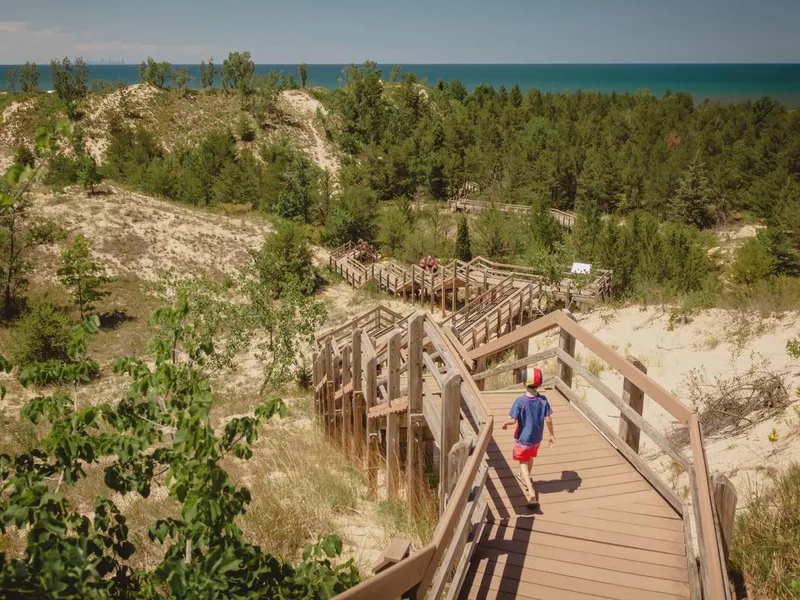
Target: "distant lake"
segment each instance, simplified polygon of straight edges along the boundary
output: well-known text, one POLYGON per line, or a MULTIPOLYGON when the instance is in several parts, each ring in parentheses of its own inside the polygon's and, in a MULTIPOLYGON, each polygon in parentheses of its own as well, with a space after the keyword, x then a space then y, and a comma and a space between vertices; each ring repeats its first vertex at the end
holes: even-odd
MULTIPOLYGON (((771 96, 790 108, 800 108, 800 64, 413 64, 403 66, 403 72, 412 72, 432 85, 442 79, 446 81, 459 79, 470 91, 483 82, 494 87, 519 85, 523 92, 536 88, 545 93, 583 90, 587 91, 629 93, 646 88, 659 97, 667 90, 690 93, 698 103, 707 98, 727 103, 757 99, 763 96, 771 96)), ((122 81, 127 84, 139 83, 138 65, 99 65, 89 65, 90 80, 122 81)), ((339 86, 345 64, 320 65, 308 65, 309 85, 330 88, 339 86)), ((264 65, 256 65, 256 72, 265 74, 273 70, 297 74, 297 65, 264 65)), ((44 90, 51 89, 49 65, 40 66, 40 87, 44 90)), ((190 86, 199 87, 199 65, 174 65, 175 67, 186 66, 194 78, 190 86)), ((8 65, 0 65, 0 85, 6 86, 4 74, 8 65)), ((392 65, 379 65, 386 79, 389 75, 392 65)))

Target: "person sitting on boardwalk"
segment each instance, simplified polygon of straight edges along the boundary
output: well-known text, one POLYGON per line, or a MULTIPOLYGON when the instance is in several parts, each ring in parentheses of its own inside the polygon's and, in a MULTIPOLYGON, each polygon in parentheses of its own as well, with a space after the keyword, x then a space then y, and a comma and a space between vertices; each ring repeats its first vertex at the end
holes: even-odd
POLYGON ((428 267, 430 271, 430 272, 435 274, 438 270, 438 266, 436 261, 434 257, 429 255, 428 260, 428 267))
POLYGON ((549 431, 549 446, 553 447, 555 442, 551 408, 546 397, 537 392, 542 382, 542 374, 540 369, 533 367, 529 367, 522 372, 526 388, 525 394, 514 401, 509 414, 510 420, 504 423, 502 427, 505 431, 510 425, 516 425, 514 437, 513 459, 520 463, 520 475, 517 476, 526 488, 528 504, 534 508, 538 508, 538 495, 535 490, 531 474, 533 460, 537 455, 543 436, 545 422, 549 431))

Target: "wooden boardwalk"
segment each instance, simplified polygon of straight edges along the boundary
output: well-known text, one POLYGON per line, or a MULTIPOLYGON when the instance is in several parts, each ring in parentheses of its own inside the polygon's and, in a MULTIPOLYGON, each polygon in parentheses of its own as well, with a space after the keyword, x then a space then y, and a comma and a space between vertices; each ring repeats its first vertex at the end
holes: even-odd
POLYGON ((637 600, 644 597, 659 600, 690 598, 683 520, 624 457, 555 390, 543 390, 552 407, 556 441, 555 449, 544 443, 533 469, 534 484, 540 494, 541 510, 536 513, 526 506, 523 489, 516 477, 518 465, 510 458, 513 444, 512 430, 503 430, 499 425, 508 418, 508 411, 515 398, 522 394, 522 390, 483 393, 484 404, 491 409, 496 425, 487 453, 489 472, 485 494, 488 500, 488 513, 460 597, 472 599, 516 598, 549 599, 555 598, 637 600))
POLYGON ((426 472, 438 471, 439 522, 430 541, 412 552, 409 540, 395 540, 385 551, 374 575, 340 595, 345 600, 371 600, 375 598, 443 599, 655 599, 730 600, 722 535, 697 414, 647 375, 642 365, 632 357, 626 359, 576 323, 569 312, 556 311, 467 350, 454 328, 442 327, 421 310, 406 318, 379 308, 318 334, 313 366, 315 403, 319 424, 365 472, 371 492, 418 507, 426 472), (542 447, 532 471, 542 507, 535 512, 528 507, 512 454, 513 432, 502 428, 514 399, 522 393, 519 368, 555 358, 555 374, 545 381, 543 390, 553 407, 556 447, 542 447), (640 434, 645 435, 688 474, 689 497, 683 497, 638 454, 640 434), (691 456, 674 446, 642 416, 645 397, 661 406, 689 431, 691 456), (593 375, 576 357, 577 342, 623 376, 621 395, 593 375), (600 392, 621 419, 616 431, 579 395, 572 381, 578 377, 600 392), (531 338, 556 329, 558 345, 527 356, 531 338), (483 389, 507 385, 509 372, 515 384, 497 392, 483 389))

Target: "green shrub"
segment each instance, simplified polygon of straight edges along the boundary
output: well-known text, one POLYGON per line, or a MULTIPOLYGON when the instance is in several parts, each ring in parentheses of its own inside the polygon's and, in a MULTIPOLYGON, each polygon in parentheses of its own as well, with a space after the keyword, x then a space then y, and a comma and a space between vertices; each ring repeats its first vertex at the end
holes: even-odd
POLYGON ((68 348, 71 338, 71 324, 67 316, 49 302, 41 301, 34 304, 18 323, 12 337, 12 356, 15 363, 22 366, 53 360, 65 360, 68 356, 68 348))
POLYGON ((800 597, 800 463, 795 463, 779 476, 775 476, 767 486, 757 491, 745 509, 737 517, 731 553, 731 564, 741 571, 750 597, 780 600, 800 597))
POLYGON ((739 250, 734 261, 731 266, 733 281, 750 286, 768 278, 775 274, 776 266, 775 258, 771 255, 767 246, 758 238, 749 238, 739 250))
POLYGON ((283 296, 293 291, 306 295, 313 293, 317 282, 316 270, 313 265, 313 257, 307 234, 303 225, 292 221, 278 221, 275 233, 269 236, 260 250, 253 253, 254 265, 262 285, 274 290, 277 296, 283 296))

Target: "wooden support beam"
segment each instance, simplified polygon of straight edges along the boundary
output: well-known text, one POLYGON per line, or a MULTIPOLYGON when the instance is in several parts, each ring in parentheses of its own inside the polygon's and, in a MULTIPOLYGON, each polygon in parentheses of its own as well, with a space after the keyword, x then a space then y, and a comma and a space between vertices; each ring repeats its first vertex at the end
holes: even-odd
MULTIPOLYGON (((624 378, 622 401, 633 409, 641 416, 643 412, 644 402, 644 393, 629 380, 630 379, 624 378)), ((621 413, 619 425, 619 435, 635 452, 639 453, 640 441, 640 429, 623 415, 621 413)), ((646 366, 636 358, 632 357, 628 357, 629 362, 644 373, 647 373, 646 366)))
MULTIPOLYGON (((367 419, 366 462, 366 467, 369 487, 372 491, 377 489, 378 446, 377 442, 378 430, 376 421, 367 419)), ((365 403, 367 412, 377 403, 377 360, 369 338, 365 336, 364 340, 367 352, 365 403)))
POLYGON ((441 297, 440 299, 441 309, 441 317, 443 318, 445 317, 446 303, 445 271, 446 267, 443 266, 441 270, 442 275, 441 276, 441 289, 440 293, 441 297))
POLYGON ((352 381, 353 395, 353 421, 354 427, 352 441, 352 454, 362 460, 364 456, 364 425, 363 423, 365 411, 363 388, 362 359, 361 330, 356 328, 352 333, 351 341, 351 345, 353 349, 352 362, 352 373, 353 377, 352 381))
POLYGON ((718 519, 719 527, 722 538, 722 545, 724 557, 727 564, 734 531, 734 525, 737 501, 737 494, 735 488, 728 478, 718 472, 712 476, 712 490, 718 519))
MULTIPOLYGON (((486 357, 482 356, 476 360, 476 370, 480 373, 486 372, 486 357)), ((485 378, 481 378, 480 380, 475 380, 476 385, 480 391, 484 391, 485 387, 485 378)))
POLYGON ((452 371, 446 375, 443 383, 442 396, 442 414, 440 444, 440 515, 444 513, 446 506, 446 491, 449 485, 448 458, 451 450, 459 438, 460 425, 461 377, 458 372, 452 371))
POLYGON ((454 261, 453 266, 452 294, 451 301, 451 309, 454 314, 457 309, 457 261, 454 261))
POLYGON ((325 368, 327 380, 325 388, 325 416, 326 430, 329 436, 334 436, 334 388, 333 379, 335 378, 333 358, 332 342, 330 337, 326 340, 325 355, 325 368))
MULTIPOLYGON (((571 357, 574 357, 575 351, 575 339, 572 335, 562 328, 559 341, 559 349, 571 357)), ((573 378, 573 369, 566 363, 560 357, 557 362, 557 369, 556 376, 563 381, 567 387, 571 387, 573 378)), ((564 311, 565 315, 574 321, 574 317, 569 311, 564 311)))
POLYGON ((348 345, 343 348, 342 355, 342 420, 343 422, 341 443, 344 454, 349 457, 351 450, 352 432, 353 428, 352 413, 352 398, 353 396, 351 382, 351 357, 352 347, 348 345))
MULTIPOLYGON (((399 498, 400 460, 400 413, 389 411, 386 416, 386 474, 387 496, 389 500, 395 500, 399 498)), ((400 331, 396 330, 389 336, 388 349, 388 358, 389 380, 387 387, 388 400, 391 407, 392 402, 400 397, 399 374, 399 369, 401 361, 400 348, 402 335, 400 331)))
POLYGON ((422 458, 421 445, 424 425, 414 421, 412 417, 423 412, 423 380, 422 375, 423 361, 424 313, 415 313, 408 322, 408 389, 407 393, 408 403, 408 413, 406 467, 407 500, 412 511, 416 511, 420 505, 422 480, 422 458))

